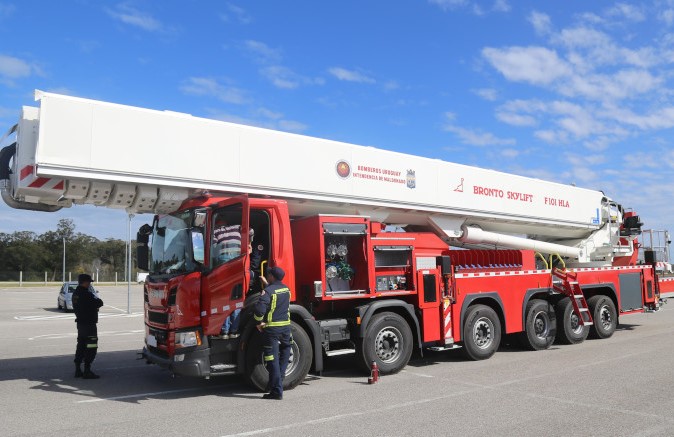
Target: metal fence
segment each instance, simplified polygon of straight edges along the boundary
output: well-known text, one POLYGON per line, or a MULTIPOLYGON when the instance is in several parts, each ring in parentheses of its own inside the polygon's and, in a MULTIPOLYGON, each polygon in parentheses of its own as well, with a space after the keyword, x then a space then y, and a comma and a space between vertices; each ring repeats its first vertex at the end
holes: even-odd
MULTIPOLYGON (((0 284, 17 285, 21 286, 59 284, 63 283, 62 271, 55 272, 15 271, 0 271, 0 284)), ((118 272, 95 271, 93 272, 66 272, 65 281, 77 281, 78 274, 87 273, 91 275, 95 282, 102 283, 112 283, 114 284, 127 282, 124 271, 118 272)), ((131 277, 131 281, 136 283, 137 271, 133 270, 131 277)))

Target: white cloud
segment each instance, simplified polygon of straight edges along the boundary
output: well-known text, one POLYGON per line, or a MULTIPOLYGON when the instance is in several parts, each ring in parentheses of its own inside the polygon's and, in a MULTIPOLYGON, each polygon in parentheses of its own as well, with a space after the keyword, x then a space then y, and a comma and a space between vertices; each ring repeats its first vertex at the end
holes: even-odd
POLYGON ((616 16, 620 18, 624 17, 625 18, 631 21, 638 22, 644 21, 646 17, 641 7, 639 7, 625 3, 616 3, 613 7, 609 8, 607 12, 609 16, 616 16))
POLYGON ((275 86, 282 89, 294 89, 301 85, 322 85, 325 81, 320 78, 310 78, 297 74, 287 67, 276 65, 261 68, 260 73, 266 78, 275 86))
POLYGON ((445 10, 455 9, 456 8, 466 6, 471 3, 467 0, 429 0, 429 4, 434 4, 445 10))
POLYGON ((375 83, 376 80, 358 71, 354 70, 349 70, 339 67, 332 67, 327 71, 332 75, 338 79, 344 81, 354 82, 361 83, 375 83))
POLYGON ((512 9, 511 8, 510 4, 505 0, 495 0, 492 10, 498 12, 508 12, 512 9))
POLYGON ((521 154, 518 150, 510 148, 507 148, 500 151, 501 155, 508 158, 514 158, 519 156, 521 154))
POLYGON ((0 55, 0 76, 9 79, 16 79, 31 76, 35 71, 35 67, 23 60, 15 57, 4 55, 0 55))
POLYGON ((546 14, 535 11, 532 11, 527 20, 533 25, 534 29, 538 34, 545 35, 551 32, 552 26, 550 17, 546 14))
POLYGON ((230 16, 233 16, 235 20, 242 24, 248 24, 252 22, 252 17, 247 13, 245 9, 230 3, 228 3, 227 6, 228 13, 220 14, 221 21, 228 22, 230 21, 230 16))
POLYGON ((549 84, 562 77, 569 75, 571 71, 568 65, 557 56, 556 52, 543 47, 511 47, 500 49, 486 47, 482 52, 484 57, 508 80, 519 82, 527 82, 537 85, 544 85, 549 84))
POLYGON ((667 26, 671 26, 674 22, 674 9, 665 9, 667 10, 660 11, 658 15, 658 19, 664 22, 667 26))
POLYGON ((1 3, 0 4, 0 19, 9 17, 14 13, 16 8, 13 4, 1 3))
POLYGON ((258 61, 265 63, 275 63, 281 61, 281 51, 278 49, 273 49, 264 43, 259 41, 252 40, 248 40, 244 42, 244 47, 248 52, 252 54, 256 57, 258 61))
MULTIPOLYGON (((486 14, 484 7, 478 1, 462 0, 428 0, 429 3, 437 6, 446 11, 461 9, 467 10, 478 16, 481 16, 486 14)), ((494 1, 490 9, 493 12, 510 12, 511 7, 507 0, 494 0, 494 1)))
POLYGON ((465 144, 480 146, 513 145, 516 143, 515 139, 509 138, 497 138, 494 134, 477 130, 473 130, 457 126, 453 123, 455 119, 455 115, 449 112, 444 114, 448 122, 443 126, 443 130, 450 132, 456 135, 464 145, 465 144))
POLYGON ((305 124, 297 121, 285 119, 283 113, 272 111, 266 108, 257 108, 253 113, 251 117, 244 117, 240 115, 236 115, 215 111, 211 111, 211 117, 220 120, 240 124, 264 128, 268 129, 281 130, 291 132, 303 132, 309 127, 305 124))
POLYGON ((226 103, 241 104, 248 102, 248 99, 244 90, 228 85, 223 85, 213 78, 201 77, 190 77, 179 89, 186 94, 200 96, 212 96, 226 103))
POLYGON ((142 12, 125 3, 120 3, 112 9, 108 8, 105 9, 109 16, 125 24, 133 26, 149 32, 159 31, 163 30, 163 26, 161 22, 150 15, 150 14, 142 12))
POLYGON ((489 101, 493 101, 497 100, 498 96, 498 94, 497 90, 489 88, 481 88, 483 89, 478 89, 474 91, 478 96, 485 100, 489 101))

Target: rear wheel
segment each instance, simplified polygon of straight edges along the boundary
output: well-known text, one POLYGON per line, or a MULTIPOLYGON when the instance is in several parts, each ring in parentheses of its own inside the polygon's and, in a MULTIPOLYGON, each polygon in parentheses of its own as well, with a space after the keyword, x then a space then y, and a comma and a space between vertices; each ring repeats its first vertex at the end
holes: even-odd
POLYGON ((587 325, 584 326, 580 324, 580 319, 573 309, 571 299, 567 297, 560 300, 555 306, 557 320, 562 321, 562 327, 557 332, 556 340, 565 344, 575 344, 583 342, 587 337, 591 327, 587 325))
POLYGON ((372 361, 376 362, 381 374, 391 374, 396 373, 406 366, 410 359, 413 349, 413 335, 408 323, 402 316, 391 312, 385 312, 374 315, 369 324, 363 340, 356 346, 360 349, 358 355, 361 360, 361 365, 369 371, 372 361))
POLYGON ((547 301, 540 299, 533 299, 527 304, 526 311, 525 330, 522 334, 523 345, 530 350, 539 350, 548 349, 554 342, 556 331, 556 319, 555 312, 551 304, 547 301))
POLYGON ((470 307, 466 316, 463 328, 463 340, 465 353, 471 360, 481 360, 490 358, 499 348, 501 337, 501 326, 500 321, 495 311, 491 308, 485 305, 475 305, 470 307))
POLYGON ((612 299, 604 295, 597 295, 592 297, 588 301, 588 305, 593 317, 593 325, 590 333, 593 338, 608 338, 612 336, 616 329, 617 325, 617 314, 615 305, 612 299))
MULTIPOLYGON (((311 342, 308 336, 302 327, 294 322, 291 322, 291 331, 293 339, 293 343, 291 347, 291 353, 285 376, 283 380, 283 386, 284 390, 289 390, 297 386, 304 380, 310 369, 313 359, 313 352, 311 342)), ((262 334, 254 330, 249 341, 246 353, 246 376, 252 385, 261 391, 265 391, 269 380, 269 374, 264 364, 263 355, 263 341, 262 334)))

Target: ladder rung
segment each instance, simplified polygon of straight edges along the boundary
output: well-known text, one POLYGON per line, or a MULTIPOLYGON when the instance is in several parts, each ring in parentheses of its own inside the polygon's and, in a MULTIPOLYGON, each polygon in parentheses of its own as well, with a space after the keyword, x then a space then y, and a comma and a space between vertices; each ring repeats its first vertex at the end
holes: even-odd
POLYGON ((589 309, 587 308, 579 308, 579 312, 589 312, 589 309))
POLYGON ((576 281, 569 281, 569 284, 572 285, 578 285, 578 282, 576 281))
POLYGON ((584 323, 583 321, 583 326, 588 326, 593 325, 593 322, 585 321, 584 323))
POLYGON ((581 294, 579 295, 574 295, 574 298, 579 299, 579 298, 583 298, 585 296, 581 294))

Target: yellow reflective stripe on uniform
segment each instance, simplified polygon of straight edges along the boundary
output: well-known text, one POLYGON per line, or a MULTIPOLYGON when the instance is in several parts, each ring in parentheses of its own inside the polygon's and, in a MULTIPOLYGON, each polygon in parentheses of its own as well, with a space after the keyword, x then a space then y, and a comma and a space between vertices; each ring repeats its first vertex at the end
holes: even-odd
POLYGON ((273 314, 275 311, 277 299, 275 292, 271 297, 271 303, 267 319, 268 319, 267 323, 269 326, 272 322, 273 314))
POLYGON ((87 348, 96 348, 99 346, 96 344, 87 344, 87 348))
POLYGON ((263 320, 264 318, 263 314, 262 316, 260 316, 254 315, 254 319, 259 322, 263 320))
POLYGON ((272 361, 274 360, 274 356, 272 355, 265 355, 264 357, 264 361, 272 361))
POLYGON ((291 324, 290 320, 286 320, 288 321, 267 322, 266 327, 273 327, 282 326, 286 326, 291 324))

